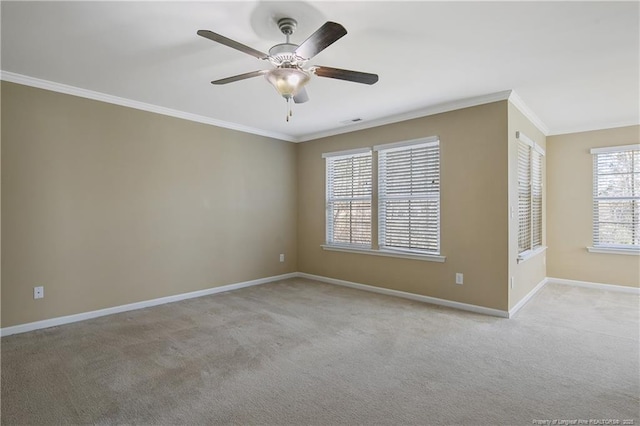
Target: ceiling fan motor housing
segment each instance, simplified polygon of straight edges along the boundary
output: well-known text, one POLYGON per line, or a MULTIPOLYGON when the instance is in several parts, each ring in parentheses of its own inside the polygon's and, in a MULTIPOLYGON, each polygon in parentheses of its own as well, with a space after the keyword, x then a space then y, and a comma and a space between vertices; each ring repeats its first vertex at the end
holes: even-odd
POLYGON ((291 43, 282 43, 274 46, 269 50, 269 55, 271 60, 274 65, 278 66, 288 64, 295 66, 300 65, 304 60, 295 54, 295 51, 298 47, 298 45, 291 43))
POLYGON ((285 66, 289 65, 293 67, 303 65, 304 59, 295 55, 295 51, 299 46, 296 44, 290 43, 290 37, 294 32, 297 26, 297 21, 292 18, 286 17, 278 20, 277 23, 279 29, 286 37, 286 42, 273 46, 269 51, 270 61, 276 66, 285 66))

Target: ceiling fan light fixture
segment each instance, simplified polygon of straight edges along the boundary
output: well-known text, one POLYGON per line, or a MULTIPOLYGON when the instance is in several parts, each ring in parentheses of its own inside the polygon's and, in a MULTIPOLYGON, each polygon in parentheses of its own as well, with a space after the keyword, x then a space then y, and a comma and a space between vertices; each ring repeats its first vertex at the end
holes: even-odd
POLYGON ((286 99, 290 99, 294 96, 307 84, 310 79, 310 74, 300 68, 291 68, 283 67, 269 70, 265 75, 265 78, 271 83, 278 93, 286 99))
POLYGON ((297 23, 293 18, 286 17, 278 20, 277 25, 286 38, 285 42, 271 47, 268 54, 257 50, 221 35, 208 30, 197 30, 198 35, 252 56, 262 60, 267 60, 276 68, 269 70, 258 70, 210 82, 215 85, 225 84, 258 76, 263 74, 267 80, 286 101, 287 109, 286 121, 292 114, 291 103, 306 103, 310 99, 304 87, 310 80, 312 75, 372 85, 378 81, 378 76, 374 74, 329 67, 314 66, 304 69, 305 63, 348 33, 341 24, 329 21, 324 24, 299 45, 290 42, 290 37, 296 29, 297 23))

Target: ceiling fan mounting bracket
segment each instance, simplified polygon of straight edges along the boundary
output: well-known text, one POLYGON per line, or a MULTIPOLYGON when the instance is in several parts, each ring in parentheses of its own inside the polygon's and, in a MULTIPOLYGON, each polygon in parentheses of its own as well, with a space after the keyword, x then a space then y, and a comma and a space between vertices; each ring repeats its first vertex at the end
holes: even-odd
POLYGON ((289 36, 293 34, 297 27, 297 21, 292 18, 286 17, 278 20, 277 23, 278 27, 283 34, 288 37, 289 36))

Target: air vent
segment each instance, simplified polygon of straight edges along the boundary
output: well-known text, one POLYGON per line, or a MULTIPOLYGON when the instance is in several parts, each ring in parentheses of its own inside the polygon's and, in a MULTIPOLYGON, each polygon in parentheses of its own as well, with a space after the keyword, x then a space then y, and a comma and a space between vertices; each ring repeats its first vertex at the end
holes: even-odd
POLYGON ((342 124, 350 124, 362 121, 364 120, 361 118, 355 118, 353 119, 346 120, 339 122, 342 124))

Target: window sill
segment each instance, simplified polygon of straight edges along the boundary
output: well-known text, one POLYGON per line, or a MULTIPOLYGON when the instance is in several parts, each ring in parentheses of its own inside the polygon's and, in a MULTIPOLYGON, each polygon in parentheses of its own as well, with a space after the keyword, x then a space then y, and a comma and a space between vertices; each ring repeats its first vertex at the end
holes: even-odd
POLYGON ((355 248, 342 246, 326 245, 320 245, 324 250, 342 252, 361 254, 390 257, 409 259, 425 261, 437 262, 441 263, 445 262, 446 257, 439 255, 415 254, 398 252, 386 250, 377 250, 365 248, 355 248))
POLYGON ((640 249, 625 249, 621 248, 601 247, 587 247, 587 250, 591 253, 611 254, 634 255, 640 255, 640 249))
POLYGON ((534 257, 543 252, 546 251, 547 247, 546 246, 542 246, 535 249, 526 251, 522 253, 519 254, 517 258, 517 262, 518 264, 523 262, 533 257, 534 257))

